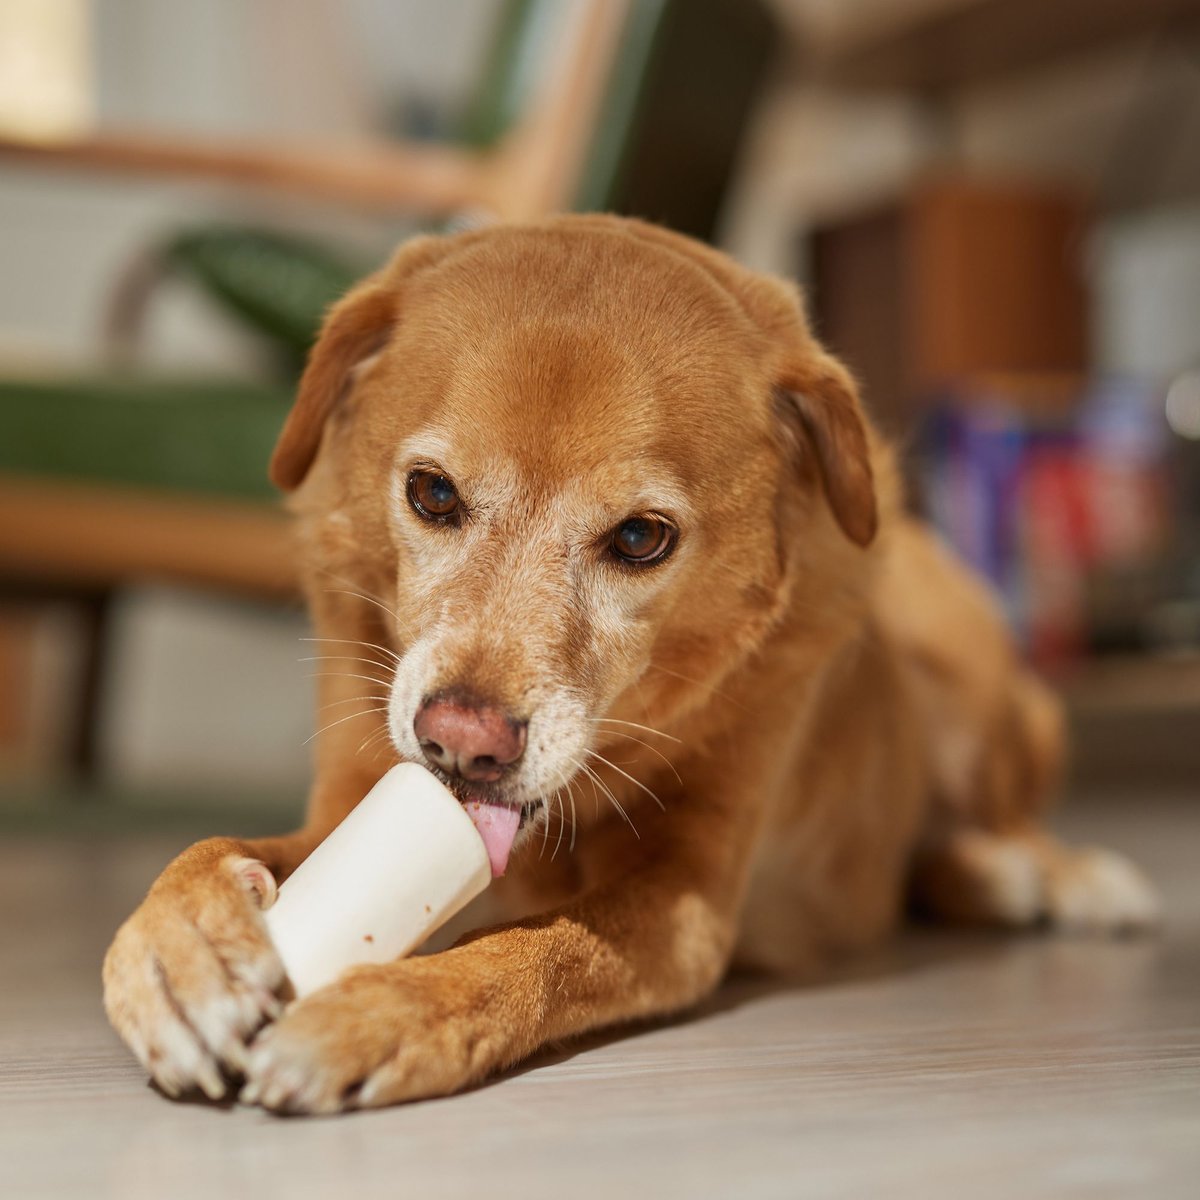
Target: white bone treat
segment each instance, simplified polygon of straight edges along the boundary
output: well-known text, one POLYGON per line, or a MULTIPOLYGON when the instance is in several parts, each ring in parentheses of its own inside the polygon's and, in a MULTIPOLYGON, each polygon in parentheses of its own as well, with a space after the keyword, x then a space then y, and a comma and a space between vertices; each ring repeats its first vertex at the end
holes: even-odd
POLYGON ((429 772, 415 763, 394 766, 280 887, 276 903, 263 915, 297 996, 303 996, 331 982, 352 965, 390 961, 409 953, 487 887, 493 877, 488 852, 474 824, 457 799, 429 772))

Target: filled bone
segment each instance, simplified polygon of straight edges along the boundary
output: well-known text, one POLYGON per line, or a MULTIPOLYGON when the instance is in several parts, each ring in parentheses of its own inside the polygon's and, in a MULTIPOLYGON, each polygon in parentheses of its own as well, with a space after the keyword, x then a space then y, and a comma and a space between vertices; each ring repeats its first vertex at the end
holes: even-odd
POLYGON ((472 820, 455 797, 431 774, 417 764, 402 764, 392 768, 279 889, 278 899, 263 916, 298 997, 331 982, 352 965, 390 961, 409 953, 487 887, 493 876, 488 851, 472 820))

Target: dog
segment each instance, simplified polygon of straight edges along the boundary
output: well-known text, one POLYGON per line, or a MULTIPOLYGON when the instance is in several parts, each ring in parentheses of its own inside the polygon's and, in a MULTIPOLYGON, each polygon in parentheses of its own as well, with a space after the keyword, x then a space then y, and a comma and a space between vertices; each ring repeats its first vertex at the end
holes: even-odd
POLYGON ((904 509, 894 455, 868 423, 849 373, 812 336, 798 291, 692 240, 635 219, 567 216, 412 241, 330 310, 271 460, 272 479, 291 496, 307 600, 325 664, 317 703, 325 721, 305 827, 285 837, 203 840, 170 863, 110 946, 103 973, 108 1018, 164 1093, 221 1096, 240 1082, 240 1099, 280 1112, 323 1113, 444 1095, 487 1078, 551 1043, 605 1026, 681 1012, 713 991, 732 963, 804 975, 893 931, 911 903, 941 920, 1114 932, 1153 925, 1158 908, 1150 884, 1116 853, 1064 847, 1040 823, 1057 785, 1064 752, 1062 718, 1052 694, 1023 667, 991 597, 904 509), (283 881, 393 763, 419 761, 493 819, 484 832, 496 876, 474 930, 443 951, 351 970, 326 988, 284 1006, 286 979, 260 916, 283 881))

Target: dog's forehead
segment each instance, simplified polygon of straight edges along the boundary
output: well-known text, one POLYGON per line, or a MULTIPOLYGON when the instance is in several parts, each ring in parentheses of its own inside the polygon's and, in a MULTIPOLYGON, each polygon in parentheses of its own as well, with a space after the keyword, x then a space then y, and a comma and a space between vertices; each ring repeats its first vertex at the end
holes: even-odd
POLYGON ((762 342, 733 299, 687 263, 620 244, 611 256, 574 242, 533 239, 437 273, 410 294, 392 351, 410 415, 400 443, 400 458, 427 458, 470 476, 499 478, 504 463, 529 486, 538 480, 562 493, 573 479, 578 493, 608 491, 627 500, 637 494, 680 495, 716 481, 729 463, 770 437, 770 389, 762 342))
POLYGON ((736 329, 721 327, 717 321, 671 320, 671 314, 630 312, 621 317, 599 305, 572 304, 549 313, 538 305, 489 314, 484 308, 457 314, 452 326, 441 329, 435 340, 425 339, 421 357, 436 359, 436 408, 451 421, 485 424, 492 434, 514 445, 535 445, 542 456, 557 442, 572 450, 581 436, 604 439, 611 452, 634 453, 665 437, 675 446, 694 438, 704 442, 724 432, 734 433, 766 411, 769 388, 761 362, 736 329))
POLYGON ((466 364, 502 368, 507 357, 510 371, 544 376, 547 370, 573 369, 579 374, 616 370, 620 380, 632 372, 651 373, 693 388, 737 362, 762 357, 761 334, 737 299, 694 261, 630 239, 594 234, 553 235, 543 232, 505 230, 421 276, 406 289, 404 307, 420 326, 425 339, 433 338, 466 364))
POLYGON ((636 490, 639 480, 663 481, 657 490, 682 490, 694 476, 712 475, 712 458, 730 454, 754 421, 730 419, 735 411, 745 419, 732 384, 726 386, 707 371, 678 372, 663 368, 662 361, 640 353, 640 345, 600 335, 594 330, 558 324, 497 329, 457 362, 441 398, 428 414, 442 441, 455 443, 455 457, 475 460, 479 471, 490 457, 503 457, 524 480, 554 480, 559 488, 575 479, 580 493, 592 488, 627 495, 636 490))

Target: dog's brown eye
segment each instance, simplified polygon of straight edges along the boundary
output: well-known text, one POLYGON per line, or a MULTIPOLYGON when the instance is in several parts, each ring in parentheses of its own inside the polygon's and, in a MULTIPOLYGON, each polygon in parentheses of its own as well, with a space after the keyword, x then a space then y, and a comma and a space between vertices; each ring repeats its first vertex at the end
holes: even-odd
POLYGON ((447 476, 434 471, 414 471, 408 476, 407 491, 410 504, 419 515, 433 521, 444 522, 451 520, 459 513, 461 502, 453 483, 447 476))
POLYGON ((610 545, 613 552, 618 558, 632 564, 644 565, 661 560, 668 554, 674 544, 675 528, 659 518, 651 516, 640 516, 627 519, 612 532, 610 545))

